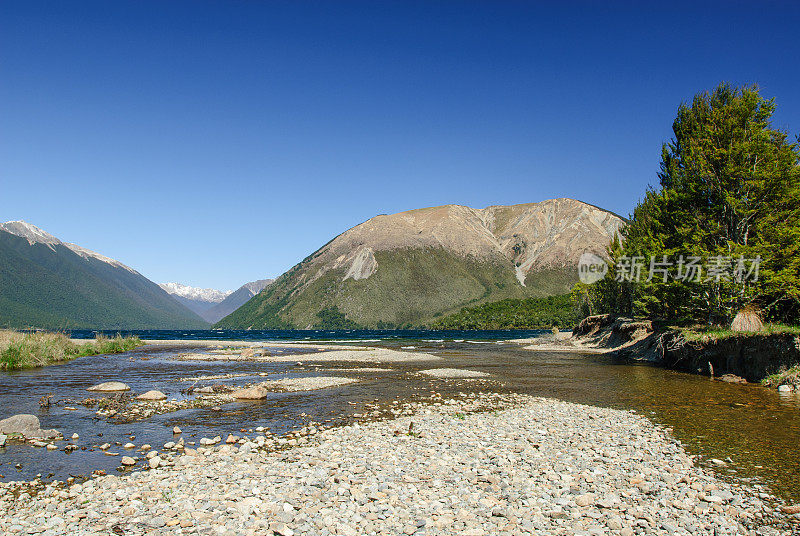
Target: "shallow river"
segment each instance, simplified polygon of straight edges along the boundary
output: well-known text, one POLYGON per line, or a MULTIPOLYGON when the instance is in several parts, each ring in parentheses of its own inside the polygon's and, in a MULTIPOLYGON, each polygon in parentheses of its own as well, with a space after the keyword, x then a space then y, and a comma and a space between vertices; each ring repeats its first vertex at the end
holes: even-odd
POLYGON ((378 365, 392 371, 363 373, 336 370, 364 365, 327 362, 316 368, 305 362, 309 355, 296 356, 304 364, 215 361, 183 361, 171 359, 180 349, 142 349, 122 355, 81 358, 63 365, 0 375, 0 418, 24 412, 38 415, 44 428, 57 428, 68 440, 75 432, 81 437, 72 443, 88 448, 68 454, 16 443, 0 449, 0 480, 30 480, 38 474, 47 479, 89 474, 95 469, 113 472, 120 460, 90 447, 107 442, 115 446, 110 450, 124 454, 124 449, 114 443, 152 444, 155 449, 173 439, 172 428, 179 425, 187 441, 263 426, 278 435, 312 420, 332 424, 348 423, 366 402, 423 397, 435 390, 446 395, 473 389, 519 392, 595 405, 631 409, 673 429, 690 452, 709 458, 731 459, 733 463, 715 470, 731 477, 757 480, 770 486, 775 493, 795 501, 800 500, 800 393, 782 394, 760 387, 728 384, 701 377, 647 366, 616 362, 604 356, 524 350, 518 344, 498 342, 425 341, 409 339, 370 344, 395 348, 413 346, 417 350, 441 355, 445 360, 427 363, 378 365), (230 373, 238 376, 199 384, 242 384, 278 378, 314 375, 348 376, 362 380, 342 387, 294 393, 274 393, 264 401, 228 404, 220 408, 191 409, 154 417, 138 423, 112 424, 76 402, 62 402, 47 409, 39 408, 40 397, 53 393, 53 400, 80 400, 88 397, 87 386, 116 379, 130 385, 134 393, 157 388, 175 399, 195 382, 186 378, 230 373), (451 367, 487 371, 500 381, 487 385, 469 381, 437 380, 414 374, 420 368, 451 367))

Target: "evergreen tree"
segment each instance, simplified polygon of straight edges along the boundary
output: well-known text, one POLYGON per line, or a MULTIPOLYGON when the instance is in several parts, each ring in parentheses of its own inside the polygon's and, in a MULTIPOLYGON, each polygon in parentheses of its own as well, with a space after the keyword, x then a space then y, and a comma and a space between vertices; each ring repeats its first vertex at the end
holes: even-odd
MULTIPOLYGON (((708 273, 686 280, 658 276, 627 288, 633 313, 670 320, 726 323, 746 305, 755 305, 773 319, 797 322, 800 305, 800 156, 797 143, 790 143, 788 134, 772 127, 771 118, 775 110, 774 99, 764 99, 755 85, 736 88, 722 83, 713 92, 696 95, 691 104, 681 104, 673 125, 674 138, 662 148, 658 190, 649 190, 622 232, 624 256, 640 256, 646 262, 642 272, 648 272, 651 256, 661 259, 665 255, 672 261, 691 256, 702 257, 705 267, 712 261, 723 265, 731 258, 725 277, 710 277, 708 273), (735 275, 739 258, 761 259, 757 282, 746 277, 739 281, 735 275)), ((604 309, 618 313, 625 312, 623 289, 606 283, 598 288, 604 309)))

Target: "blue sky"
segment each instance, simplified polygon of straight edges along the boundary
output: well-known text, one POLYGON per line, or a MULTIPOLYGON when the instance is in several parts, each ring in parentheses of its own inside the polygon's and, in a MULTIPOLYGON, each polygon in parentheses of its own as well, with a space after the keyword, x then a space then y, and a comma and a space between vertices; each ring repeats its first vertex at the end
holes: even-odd
POLYGON ((668 139, 678 103, 723 81, 760 84, 764 95, 777 98, 775 125, 796 134, 800 130, 799 5, 795 2, 657 4, 586 2, 568 4, 500 1, 358 2, 157 1, 46 2, 0 1, 0 220, 24 219, 58 236, 123 261, 153 280, 229 289, 253 279, 277 276, 340 232, 375 215, 449 203, 478 207, 572 197, 627 215, 655 177, 662 142, 668 139))

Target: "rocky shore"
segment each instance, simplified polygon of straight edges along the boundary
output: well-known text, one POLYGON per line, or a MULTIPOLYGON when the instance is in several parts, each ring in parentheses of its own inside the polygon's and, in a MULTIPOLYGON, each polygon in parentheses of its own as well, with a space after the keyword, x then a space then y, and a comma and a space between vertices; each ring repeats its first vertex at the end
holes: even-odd
POLYGON ((797 534, 799 516, 760 490, 722 481, 699 466, 666 431, 630 412, 515 395, 462 396, 430 405, 407 405, 398 418, 300 434, 277 443, 258 437, 232 437, 221 446, 205 440, 197 449, 172 445, 158 453, 154 448, 140 464, 147 469, 118 476, 103 476, 72 486, 3 484, 0 488, 0 534, 84 535, 145 534, 273 535, 444 534, 472 535, 565 534, 632 534, 797 534))

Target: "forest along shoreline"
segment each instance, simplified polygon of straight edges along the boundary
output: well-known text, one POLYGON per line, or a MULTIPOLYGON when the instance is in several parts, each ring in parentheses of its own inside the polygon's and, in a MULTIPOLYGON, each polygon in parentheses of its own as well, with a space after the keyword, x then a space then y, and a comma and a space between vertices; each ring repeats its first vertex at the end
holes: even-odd
POLYGON ((571 351, 607 354, 632 361, 645 362, 679 371, 705 375, 731 383, 757 383, 785 393, 800 392, 800 330, 790 329, 771 332, 743 332, 727 331, 704 333, 660 325, 649 320, 637 320, 605 314, 586 317, 570 332, 561 332, 555 336, 538 339, 517 339, 516 342, 526 344, 525 348, 532 350, 571 351))

